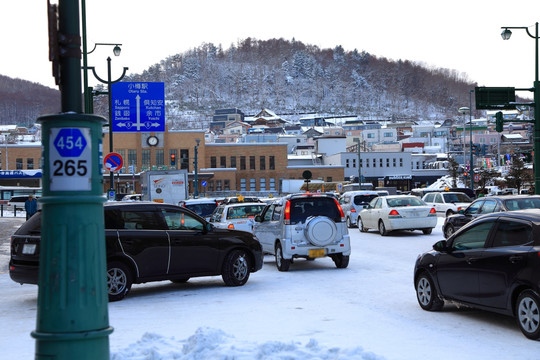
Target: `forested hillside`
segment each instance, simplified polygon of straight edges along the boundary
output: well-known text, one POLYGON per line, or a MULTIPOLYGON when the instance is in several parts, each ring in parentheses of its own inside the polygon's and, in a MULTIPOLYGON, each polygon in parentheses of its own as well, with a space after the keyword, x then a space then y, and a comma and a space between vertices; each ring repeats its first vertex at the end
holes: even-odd
POLYGON ((39 116, 47 114, 58 113, 60 110, 60 91, 46 87, 39 84, 19 79, 13 79, 6 76, 0 75, 0 125, 7 125, 17 124, 23 126, 28 126, 34 124, 39 116))
MULTIPOLYGON (((248 38, 226 48, 206 42, 198 47, 177 55, 171 56, 151 66, 141 74, 131 74, 123 81, 165 81, 168 126, 175 129, 204 127, 209 121, 215 109, 236 107, 248 114, 255 114, 263 108, 268 108, 279 114, 317 113, 331 115, 357 115, 365 119, 388 120, 421 119, 443 120, 455 116, 458 108, 469 103, 469 91, 475 85, 466 75, 455 70, 431 68, 405 60, 393 61, 358 50, 346 51, 339 45, 332 49, 323 49, 297 41, 280 39, 262 40, 248 38)), ((41 114, 49 113, 57 107, 59 94, 53 90, 17 80, 6 81, 6 77, 0 77, 0 115, 3 123, 8 123, 15 119, 22 123, 34 120, 41 114)), ((107 96, 98 96, 95 100, 95 113, 107 116, 107 96)))

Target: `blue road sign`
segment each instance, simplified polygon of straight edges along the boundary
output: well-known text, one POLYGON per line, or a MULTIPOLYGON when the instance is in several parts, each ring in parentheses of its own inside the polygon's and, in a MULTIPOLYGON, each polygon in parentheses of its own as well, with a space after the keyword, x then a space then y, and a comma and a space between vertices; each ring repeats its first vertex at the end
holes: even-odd
POLYGON ((207 182, 203 180, 201 183, 202 188, 203 187, 206 187, 207 186, 207 182))
POLYGON ((113 132, 165 132, 165 107, 164 82, 119 82, 113 84, 111 89, 112 117, 113 132))
POLYGON ((80 129, 78 128, 63 128, 59 130, 59 131, 53 142, 54 146, 58 152, 61 157, 80 157, 87 145, 87 142, 80 129))

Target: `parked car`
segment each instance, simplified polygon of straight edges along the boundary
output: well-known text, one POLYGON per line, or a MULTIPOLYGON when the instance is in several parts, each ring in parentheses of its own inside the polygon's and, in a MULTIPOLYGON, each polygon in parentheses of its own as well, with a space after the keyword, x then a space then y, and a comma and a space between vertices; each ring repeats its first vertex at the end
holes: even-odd
POLYGON ((207 198, 200 198, 196 199, 190 199, 180 202, 179 205, 188 209, 194 212, 198 215, 204 218, 209 221, 212 214, 218 205, 218 203, 215 199, 207 198))
POLYGON ((369 205, 359 213, 358 220, 358 226, 361 232, 365 232, 371 229, 377 229, 382 236, 386 236, 390 231, 399 230, 420 230, 425 234, 430 234, 437 223, 436 211, 433 207, 429 206, 422 200, 416 196, 412 195, 390 195, 373 199, 369 205))
POLYGON ((427 205, 434 207, 438 215, 445 216, 449 216, 457 213, 461 210, 463 210, 473 201, 470 197, 464 193, 460 192, 436 192, 426 194, 422 199, 427 205))
MULTIPOLYGON (((14 208, 12 209, 21 210, 25 210, 25 201, 29 199, 29 195, 17 195, 11 197, 7 204, 8 206, 12 206, 14 208)), ((34 195, 34 198, 36 198, 36 200, 39 200, 40 196, 41 195, 34 195)), ((41 205, 38 201, 38 209, 41 209, 41 205)))
POLYGON ((297 258, 304 258, 310 260, 327 256, 332 258, 337 268, 347 268, 351 251, 350 240, 343 211, 336 198, 330 194, 320 193, 302 193, 289 195, 267 206, 261 215, 256 216, 253 231, 261 243, 264 253, 274 255, 276 260, 276 265, 279 271, 288 271, 291 263, 297 258))
POLYGON ((380 195, 375 191, 349 191, 342 194, 339 201, 343 211, 345 215, 347 227, 351 228, 356 226, 358 214, 363 208, 368 206, 372 199, 380 195))
POLYGON ((227 197, 220 203, 223 204, 243 203, 250 202, 261 202, 260 198, 254 197, 235 196, 233 197, 227 197))
POLYGON ((129 194, 124 196, 123 195, 122 201, 142 201, 142 194, 129 194))
POLYGON ((534 209, 489 214, 473 220, 460 231, 434 245, 432 250, 420 255, 416 261, 414 273, 414 283, 419 304, 424 310, 435 311, 442 309, 445 299, 485 310, 514 316, 523 334, 530 339, 540 339, 540 333, 540 251, 540 210, 534 209))
POLYGON ((519 210, 520 209, 540 208, 540 196, 536 195, 505 195, 501 196, 492 196, 479 198, 474 201, 465 209, 457 214, 449 216, 445 219, 442 229, 445 238, 448 238, 455 232, 470 221, 479 216, 494 212, 519 210))
MULTIPOLYGON (((251 273, 260 270, 263 264, 262 248, 255 236, 245 232, 216 228, 191 211, 174 205, 151 202, 113 202, 104 204, 108 295, 110 301, 121 300, 128 294, 132 285, 152 281, 170 280, 174 282, 185 282, 192 277, 221 275, 226 286, 240 286, 246 283, 251 273)), ((41 232, 41 212, 38 212, 15 232, 11 239, 11 256, 9 266, 10 277, 13 281, 23 284, 38 284, 39 255, 41 232)))
POLYGON ((265 203, 259 202, 242 202, 238 203, 234 203, 222 204, 217 207, 216 208, 210 218, 210 222, 216 227, 240 230, 251 232, 254 222, 254 217, 262 212, 266 205, 265 203))

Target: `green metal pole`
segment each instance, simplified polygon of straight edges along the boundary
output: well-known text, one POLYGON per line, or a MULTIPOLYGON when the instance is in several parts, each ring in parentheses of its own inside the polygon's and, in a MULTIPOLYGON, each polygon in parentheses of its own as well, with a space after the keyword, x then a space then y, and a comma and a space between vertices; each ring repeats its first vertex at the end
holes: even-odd
POLYGON ((82 42, 83 48, 82 52, 83 58, 83 81, 84 103, 84 112, 88 114, 92 113, 90 104, 91 98, 91 93, 88 87, 87 52, 87 45, 86 22, 86 0, 81 0, 81 7, 82 29, 82 42))
POLYGON ((474 165, 473 152, 472 148, 473 148, 472 127, 472 94, 475 90, 470 90, 470 103, 469 112, 470 128, 469 126, 470 132, 470 176, 471 178, 470 183, 470 187, 473 192, 474 192, 474 165))
POLYGON ((106 272, 106 258, 103 207, 104 198, 102 194, 102 143, 101 136, 104 119, 98 116, 81 114, 82 103, 81 84, 81 62, 78 0, 59 0, 59 32, 63 35, 60 44, 60 82, 62 114, 42 116, 37 121, 42 124, 43 176, 42 223, 36 328, 31 334, 36 339, 35 359, 90 360, 110 358, 108 337, 113 329, 109 326, 106 272))
POLYGON ((540 194, 540 92, 539 69, 539 33, 538 22, 536 22, 535 27, 535 70, 534 93, 534 112, 535 124, 534 163, 535 189, 535 194, 540 194))

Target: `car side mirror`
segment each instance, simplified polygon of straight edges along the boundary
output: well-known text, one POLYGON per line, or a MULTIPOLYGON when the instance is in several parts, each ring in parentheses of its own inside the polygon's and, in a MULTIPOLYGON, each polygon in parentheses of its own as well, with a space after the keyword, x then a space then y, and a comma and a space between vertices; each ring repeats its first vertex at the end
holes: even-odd
POLYGON ((448 252, 449 250, 448 245, 446 240, 441 240, 433 245, 433 249, 436 251, 441 252, 448 252))
POLYGON ((205 233, 209 232, 213 230, 213 225, 210 223, 206 223, 205 229, 205 233))
POLYGON ((458 214, 464 214, 465 212, 465 210, 464 209, 460 209, 459 211, 458 209, 458 214))
POLYGON ((262 218, 261 215, 256 215, 254 218, 255 222, 262 222, 262 218))

